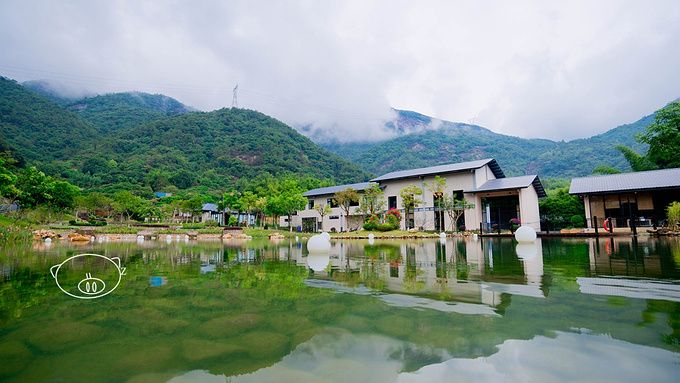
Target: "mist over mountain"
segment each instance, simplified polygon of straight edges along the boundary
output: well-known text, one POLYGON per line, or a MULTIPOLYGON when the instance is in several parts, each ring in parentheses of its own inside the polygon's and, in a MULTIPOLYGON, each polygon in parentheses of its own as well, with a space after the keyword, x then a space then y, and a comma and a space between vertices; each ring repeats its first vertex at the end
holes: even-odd
POLYGON ((317 142, 325 148, 377 174, 407 169, 488 158, 496 158, 507 175, 514 176, 529 174, 536 174, 542 177, 569 178, 590 175, 595 167, 602 165, 612 166, 623 171, 631 170, 629 164, 615 146, 622 145, 631 147, 643 154, 647 147, 635 141, 634 135, 643 130, 654 121, 652 114, 630 124, 623 125, 596 136, 566 142, 543 139, 527 139, 495 133, 485 128, 476 125, 438 120, 415 112, 396 110, 397 117, 385 126, 397 137, 373 142, 340 142, 336 140, 317 142))

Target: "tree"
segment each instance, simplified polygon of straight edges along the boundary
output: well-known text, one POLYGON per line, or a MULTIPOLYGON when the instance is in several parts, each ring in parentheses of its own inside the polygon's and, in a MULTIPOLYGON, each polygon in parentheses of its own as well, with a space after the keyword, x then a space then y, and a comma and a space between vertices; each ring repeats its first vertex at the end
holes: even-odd
POLYGON ((649 156, 645 155, 646 156, 641 155, 636 152, 631 148, 622 145, 618 145, 614 147, 622 153, 634 172, 644 171, 658 169, 658 167, 655 163, 650 160, 649 156))
POLYGON ((323 232, 323 222, 324 216, 332 213, 332 211, 331 207, 327 204, 319 204, 314 206, 314 209, 319 213, 321 220, 321 228, 320 228, 323 232))
POLYGON ((542 216, 550 220, 565 220, 570 218, 575 215, 585 216, 585 209, 583 204, 576 195, 570 195, 568 192, 568 188, 562 188, 557 190, 555 194, 547 198, 543 201, 539 203, 539 209, 542 216))
POLYGON ((409 216, 416 213, 411 210, 413 210, 421 204, 421 200, 415 197, 423 194, 422 189, 417 187, 413 184, 409 184, 409 185, 401 189, 399 193, 402 200, 402 205, 404 209, 405 213, 406 221, 406 229, 409 230, 409 216))
POLYGON ((292 216, 299 210, 303 209, 307 199, 303 196, 304 191, 299 185, 297 179, 284 179, 269 185, 269 191, 270 195, 267 199, 267 209, 274 217, 288 215, 289 229, 292 233, 292 216))
MULTIPOLYGON (((3 153, 0 157, 0 197, 7 200, 9 205, 13 203, 19 195, 21 191, 16 187, 17 177, 12 171, 16 162, 8 153, 3 153)), ((11 208, 6 211, 10 212, 11 208)))
POLYGON ((255 203, 256 221, 257 223, 259 218, 260 220, 261 218, 261 222, 264 227, 264 222, 266 217, 261 217, 264 213, 266 208, 267 202, 267 197, 258 197, 255 203))
POLYGON ((680 101, 672 101, 663 108, 657 111, 655 117, 655 122, 648 126, 645 131, 637 134, 636 138, 638 142, 649 144, 647 156, 651 162, 662 168, 673 168, 680 167, 680 133, 680 101))
POLYGON ((218 209, 222 210, 223 218, 223 224, 228 225, 227 215, 230 215, 231 211, 235 210, 240 212, 241 207, 240 206, 239 201, 241 193, 233 189, 226 192, 222 194, 222 200, 218 204, 218 209), (225 210, 229 210, 229 214, 226 213, 225 210))
POLYGON ((351 209, 352 204, 358 203, 360 198, 358 191, 351 187, 345 189, 335 193, 333 198, 334 200, 345 214, 346 220, 347 225, 349 230, 349 220, 351 209))
POLYGON ((196 222, 195 221, 195 217, 201 213, 203 206, 203 200, 199 197, 194 197, 187 200, 182 201, 181 206, 182 211, 191 213, 192 217, 192 223, 196 222))
POLYGON ((443 209, 441 204, 445 202, 445 197, 444 193, 446 188, 446 179, 436 175, 434 181, 430 184, 425 183, 431 193, 432 192, 437 208, 440 213, 438 216, 439 224, 439 228, 445 229, 444 221, 444 217, 441 213, 443 209))
POLYGON ((361 196, 361 203, 358 209, 359 212, 369 216, 377 213, 383 210, 387 202, 384 199, 384 192, 377 183, 370 183, 364 190, 363 194, 361 196))
POLYGON ((460 199, 456 199, 454 194, 443 198, 444 205, 444 209, 449 217, 452 223, 453 231, 458 231, 458 225, 457 227, 458 220, 464 213, 467 210, 472 209, 476 206, 474 204, 470 203, 464 198, 460 199))
POLYGON ((117 192, 114 196, 114 201, 113 206, 116 211, 121 214, 121 219, 125 214, 127 217, 127 221, 129 222, 131 216, 135 214, 139 213, 140 209, 143 205, 142 199, 139 196, 133 195, 130 191, 125 190, 117 192))
POLYGON ((593 174, 605 175, 618 174, 622 173, 620 170, 606 165, 602 165, 595 167, 593 170, 593 174))
POLYGON ((257 200, 258 196, 253 193, 254 192, 249 191, 245 191, 239 199, 239 204, 244 211, 248 214, 248 218, 246 220, 246 225, 248 224, 251 210, 255 207, 257 200))

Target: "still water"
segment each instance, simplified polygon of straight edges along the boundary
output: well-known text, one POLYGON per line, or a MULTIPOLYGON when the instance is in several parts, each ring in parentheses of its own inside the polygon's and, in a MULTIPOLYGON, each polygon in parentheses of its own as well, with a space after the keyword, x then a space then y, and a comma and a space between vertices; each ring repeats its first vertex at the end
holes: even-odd
POLYGON ((22 247, 7 247, 0 249, 0 382, 519 382, 680 382, 680 242, 679 238, 623 237, 610 239, 538 239, 534 245, 518 245, 510 238, 450 239, 443 241, 334 241, 329 254, 308 254, 305 245, 294 241, 198 242, 173 239, 157 241, 34 244, 22 247))

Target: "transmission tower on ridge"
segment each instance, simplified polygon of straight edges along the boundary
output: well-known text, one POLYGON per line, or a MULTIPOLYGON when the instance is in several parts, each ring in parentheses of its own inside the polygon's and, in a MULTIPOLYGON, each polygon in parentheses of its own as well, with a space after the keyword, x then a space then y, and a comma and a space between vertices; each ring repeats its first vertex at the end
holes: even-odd
POLYGON ((233 97, 232 104, 232 108, 238 108, 238 104, 237 95, 238 83, 233 90, 233 97))

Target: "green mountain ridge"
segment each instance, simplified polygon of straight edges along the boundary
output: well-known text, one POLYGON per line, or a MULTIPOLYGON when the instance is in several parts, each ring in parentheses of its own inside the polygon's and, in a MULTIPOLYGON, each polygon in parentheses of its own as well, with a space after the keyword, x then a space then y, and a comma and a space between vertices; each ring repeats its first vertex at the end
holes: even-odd
POLYGON ((83 99, 65 105, 67 109, 73 111, 90 122, 103 128, 105 132, 124 129, 129 129, 139 125, 156 121, 195 111, 195 109, 187 106, 172 98, 158 94, 154 95, 140 92, 127 92, 102 95, 83 99))
POLYGON ((98 96, 77 101, 64 106, 26 89, 12 79, 0 78, 0 146, 11 149, 29 165, 36 165, 47 174, 63 178, 76 185, 93 190, 108 192, 123 188, 156 191, 172 186, 179 188, 201 187, 205 190, 224 190, 240 180, 291 172, 301 177, 311 176, 337 183, 361 182, 372 176, 359 167, 321 148, 283 123, 259 112, 243 109, 224 109, 211 112, 192 112, 178 102, 164 96, 129 93, 98 96))
POLYGON ((635 142, 634 135, 653 122, 654 115, 647 116, 634 123, 620 126, 590 138, 558 142, 545 139, 527 139, 495 133, 488 129, 475 125, 445 121, 437 121, 416 112, 397 110, 398 117, 389 128, 401 132, 409 132, 393 139, 372 143, 320 143, 323 147, 379 175, 394 171, 488 158, 496 158, 507 176, 535 174, 545 178, 569 178, 590 175, 596 166, 606 165, 625 171, 630 170, 629 164, 615 146, 622 145, 631 147, 640 153, 646 152, 646 146, 635 142))

